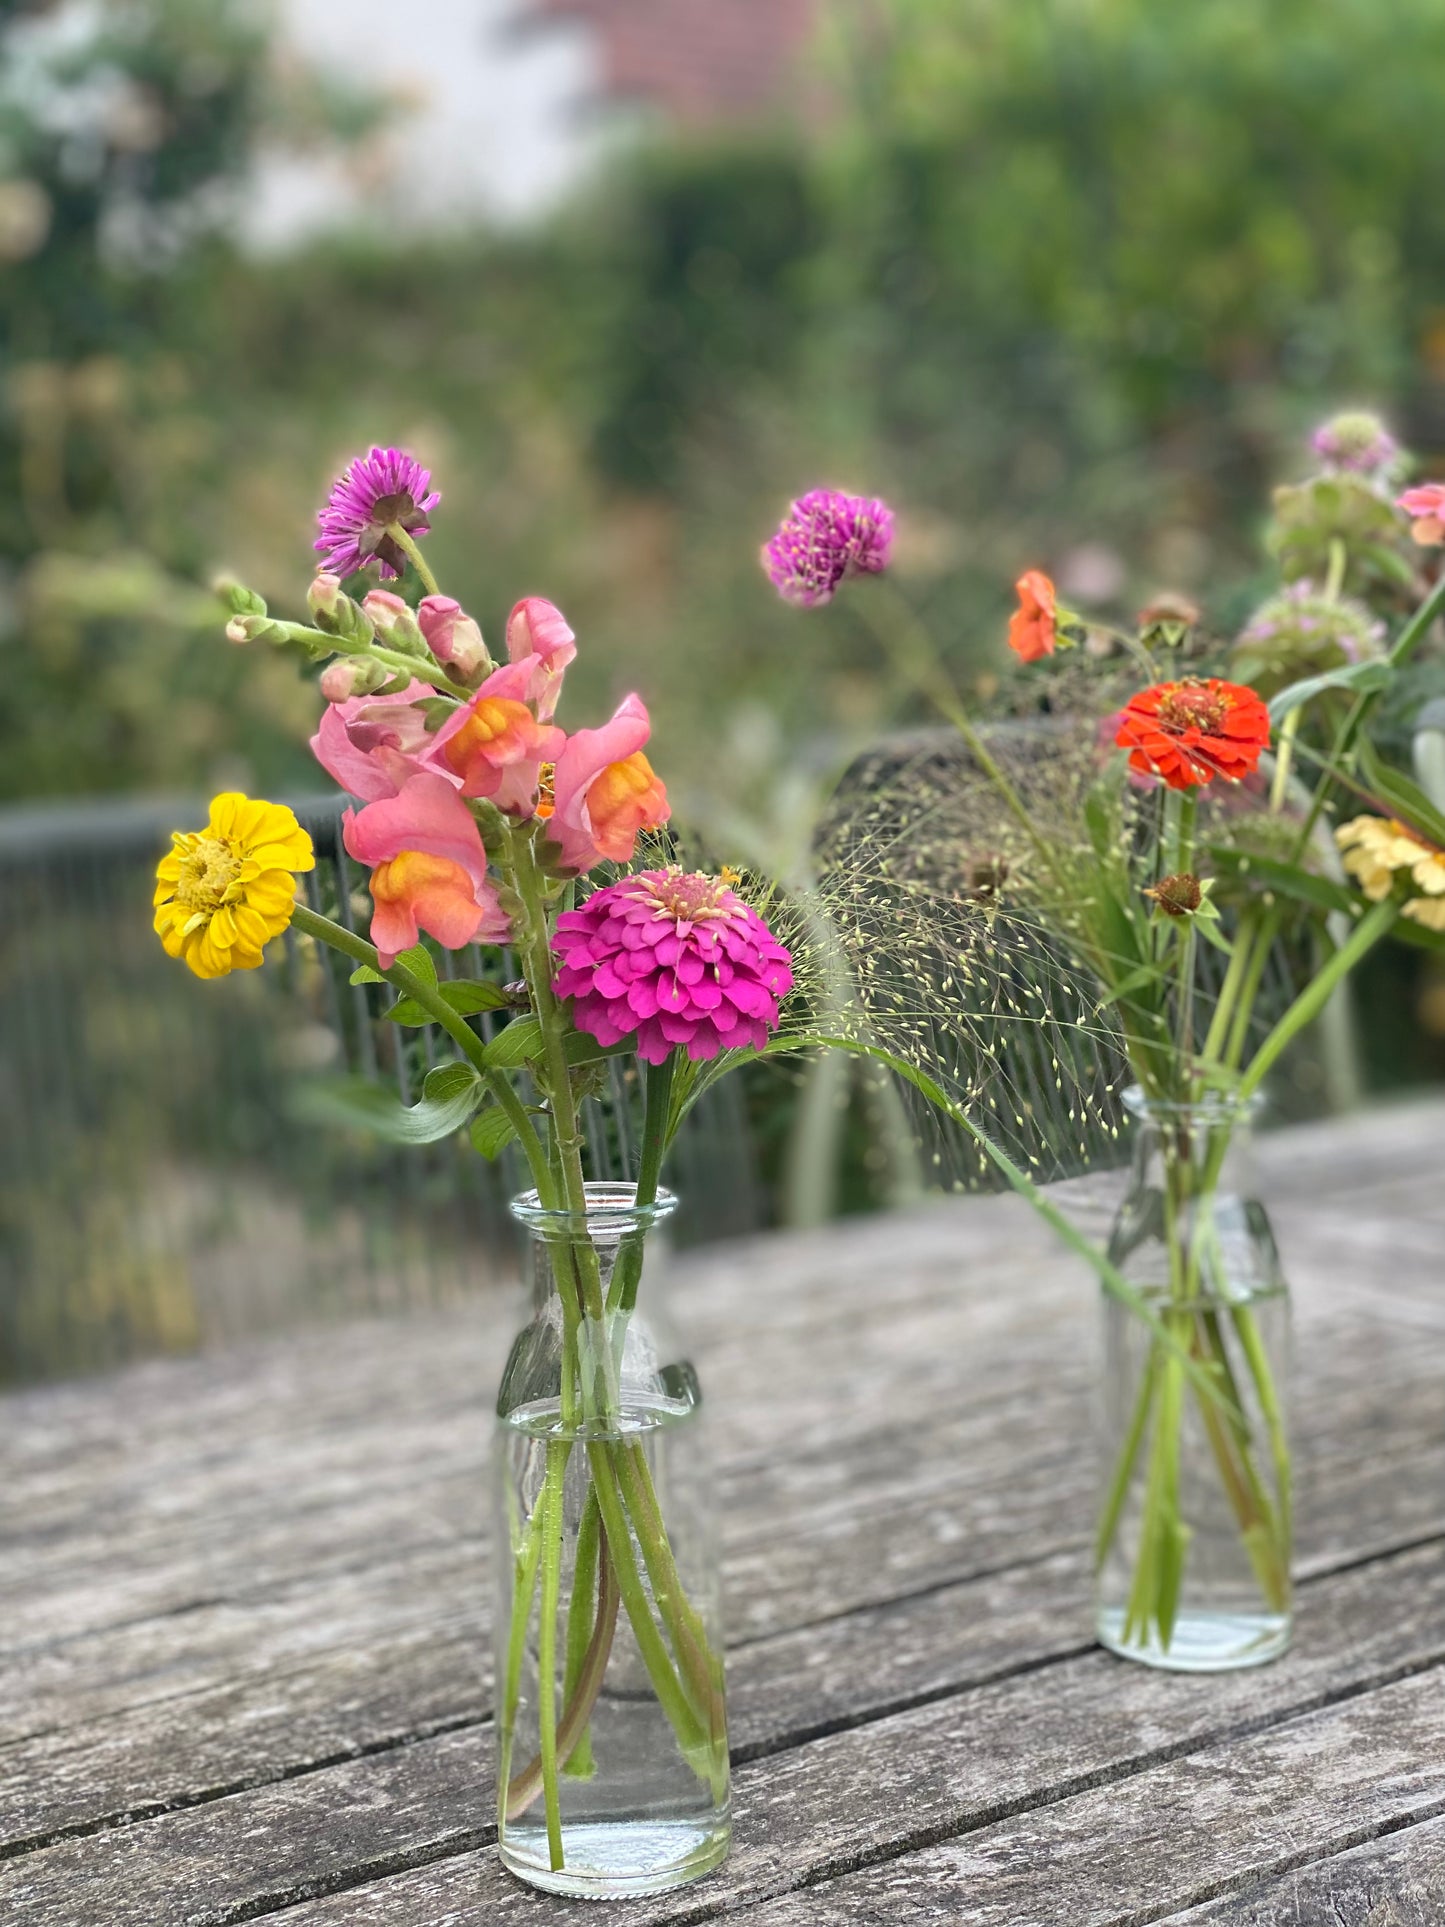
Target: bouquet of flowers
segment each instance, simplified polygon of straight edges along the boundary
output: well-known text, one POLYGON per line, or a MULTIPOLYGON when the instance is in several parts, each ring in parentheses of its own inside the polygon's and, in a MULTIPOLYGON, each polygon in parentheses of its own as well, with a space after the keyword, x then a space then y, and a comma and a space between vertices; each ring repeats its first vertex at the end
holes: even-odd
POLYGON ((518 1146, 534 1187, 513 1208, 534 1242, 534 1315, 515 1343, 500 1395, 499 1520, 505 1556, 498 1620, 499 1819, 503 1857, 529 1880, 577 1893, 638 1892, 707 1871, 728 1843, 728 1759, 713 1566, 695 1442, 696 1380, 637 1302, 650 1230, 672 1208, 658 1178, 680 1120, 707 1084, 767 1044, 792 983, 791 957, 734 875, 688 871, 667 859, 668 795, 647 759, 648 710, 631 694, 602 725, 566 731, 555 719, 577 640, 558 608, 535 597, 517 603, 506 625, 506 661, 494 663, 477 623, 436 585, 419 545, 440 498, 413 457, 379 447, 347 468, 323 510, 309 623, 278 620, 255 593, 231 584, 229 638, 297 646, 318 664, 325 709, 311 746, 321 766, 360 804, 343 815, 344 849, 370 873, 370 942, 296 896, 296 875, 314 866, 311 840, 288 807, 231 793, 216 797, 205 829, 178 833, 158 869, 154 924, 167 951, 205 979, 260 965, 265 947, 286 928, 344 954, 362 979, 393 985, 398 1023, 437 1025, 456 1053, 430 1071, 414 1105, 373 1089, 354 1101, 358 1122, 414 1144, 464 1129, 485 1156, 518 1146), (589 1182, 579 1110, 608 1055, 635 1055, 645 1092, 636 1184, 589 1182), (441 978, 438 949, 507 945, 521 980, 441 978), (422 590, 414 606, 392 588, 349 597, 343 581, 370 566, 422 590), (469 1020, 486 1010, 511 1013, 489 1044, 469 1020), (642 836, 657 860, 631 869, 642 836))
MULTIPOLYGON (((1267 1660, 1289 1641, 1291 1478, 1284 1391, 1286 1291, 1267 1218, 1243 1164, 1249 1121, 1268 1073, 1386 934, 1445 945, 1445 819, 1426 791, 1383 758, 1367 726, 1401 681, 1445 603, 1445 578, 1421 569, 1422 553, 1445 542, 1445 485, 1397 491, 1401 452, 1374 417, 1344 416, 1317 435, 1318 473, 1277 495, 1270 540, 1286 581, 1227 648, 1210 641, 1186 599, 1163 597, 1123 631, 1065 607, 1042 571, 1023 575, 1009 633, 1021 695, 1013 718, 980 728, 957 696, 922 626, 885 582, 868 582, 852 600, 899 668, 955 725, 956 745, 873 759, 833 806, 821 882, 863 1013, 854 1027, 1015 1179, 1003 1142, 1029 1167, 1105 1150, 1118 1131, 1117 1091, 1139 1122, 1133 1180, 1096 1267, 1115 1297, 1106 1328, 1105 1477, 1098 1532, 1098 1633, 1116 1651, 1160 1665, 1206 1670, 1267 1660)), ((763 562, 784 598, 808 609, 829 602, 851 575, 882 576, 894 519, 881 501, 817 491, 796 501, 763 562)))

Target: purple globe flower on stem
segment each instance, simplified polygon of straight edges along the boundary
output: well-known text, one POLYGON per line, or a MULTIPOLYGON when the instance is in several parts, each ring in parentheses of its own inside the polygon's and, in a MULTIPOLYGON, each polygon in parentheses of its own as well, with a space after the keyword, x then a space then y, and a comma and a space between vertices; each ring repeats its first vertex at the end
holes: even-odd
POLYGON ((724 1049, 751 1046, 761 1050, 778 1021, 779 1001, 792 986, 791 956, 754 909, 742 901, 724 878, 672 868, 634 873, 593 893, 580 909, 559 916, 552 948, 561 965, 553 987, 559 996, 573 998, 575 1025, 607 1047, 635 1034, 637 1056, 659 1065, 680 1045, 693 1060, 711 1059, 724 1049))
POLYGON ((375 557, 384 578, 397 578, 404 572, 408 554, 392 533, 398 528, 410 537, 428 534, 427 514, 442 498, 430 488, 430 474, 414 457, 398 449, 373 447, 367 456, 354 459, 332 487, 326 505, 317 515, 321 534, 313 546, 325 559, 324 568, 343 579, 375 557))
POLYGON ((883 500, 816 488, 794 501, 779 529, 762 550, 763 567, 783 600, 807 609, 828 603, 849 575, 881 573, 889 563, 894 531, 894 514, 883 500))

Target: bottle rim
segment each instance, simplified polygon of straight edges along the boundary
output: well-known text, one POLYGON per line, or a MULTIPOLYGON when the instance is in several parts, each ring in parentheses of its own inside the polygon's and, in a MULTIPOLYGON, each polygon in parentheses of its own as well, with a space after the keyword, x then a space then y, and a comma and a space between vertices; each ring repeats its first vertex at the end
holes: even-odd
POLYGON ((593 1236, 645 1230, 671 1217, 679 1203, 674 1193, 660 1186, 652 1203, 638 1206, 634 1182, 590 1181, 584 1185, 585 1210, 544 1207, 535 1188, 512 1197, 508 1207, 513 1218, 528 1229, 546 1235, 593 1236))
POLYGON ((1256 1119, 1265 1106, 1265 1093, 1257 1090, 1242 1099, 1229 1092, 1208 1091, 1191 1100, 1170 1100, 1151 1097, 1136 1083, 1122 1091, 1121 1100, 1132 1116, 1145 1121, 1192 1119, 1208 1124, 1220 1124, 1231 1121, 1256 1119))

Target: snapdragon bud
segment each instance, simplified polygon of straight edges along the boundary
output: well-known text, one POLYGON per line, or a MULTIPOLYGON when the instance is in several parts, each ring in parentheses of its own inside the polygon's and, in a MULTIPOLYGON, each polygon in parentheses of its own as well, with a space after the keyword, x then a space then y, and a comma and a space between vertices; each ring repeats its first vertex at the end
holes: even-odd
POLYGON ((389 591, 374 588, 364 597, 361 605, 362 611, 370 621, 378 641, 391 650, 424 659, 428 653, 426 642, 415 615, 403 598, 389 591))
POLYGON ((343 594, 341 577, 323 570, 318 573, 312 583, 307 596, 308 609, 319 626, 334 632, 342 606, 351 600, 343 594))
POLYGON ((226 624, 225 633, 228 642, 243 644, 256 640, 265 640, 280 644, 290 639, 287 625, 269 616, 264 611, 253 613, 238 613, 226 624))
POLYGON ((368 658, 349 657, 335 659, 324 669, 319 680, 320 692, 328 703, 341 703, 356 697, 377 693, 391 678, 391 671, 384 665, 368 658))
MULTIPOLYGON (((216 579, 213 585, 215 592, 232 616, 255 615, 266 615, 268 605, 260 595, 231 577, 221 576, 216 579)), ((231 637, 232 640, 244 640, 244 638, 231 637)))
POLYGON ((437 661, 448 667, 464 682, 470 682, 481 670, 491 667, 491 660, 478 625, 453 598, 441 595, 428 595, 418 605, 416 614, 424 637, 437 661))

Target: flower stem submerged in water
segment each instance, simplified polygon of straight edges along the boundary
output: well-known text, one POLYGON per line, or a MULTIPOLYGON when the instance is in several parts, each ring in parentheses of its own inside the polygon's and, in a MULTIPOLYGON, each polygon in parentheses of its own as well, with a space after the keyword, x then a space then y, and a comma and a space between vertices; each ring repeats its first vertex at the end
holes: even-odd
POLYGON ((533 1401, 506 1414, 498 1431, 503 1529, 514 1550, 515 1583, 506 1624, 498 1626, 499 1673, 503 1683, 501 1754, 507 1775, 500 1822, 502 1861, 532 1884, 575 1895, 617 1896, 663 1890, 708 1870, 725 1856, 729 1835, 728 1770, 715 1606, 696 1403, 685 1397, 621 1401, 612 1421, 565 1424, 557 1401, 533 1401))

